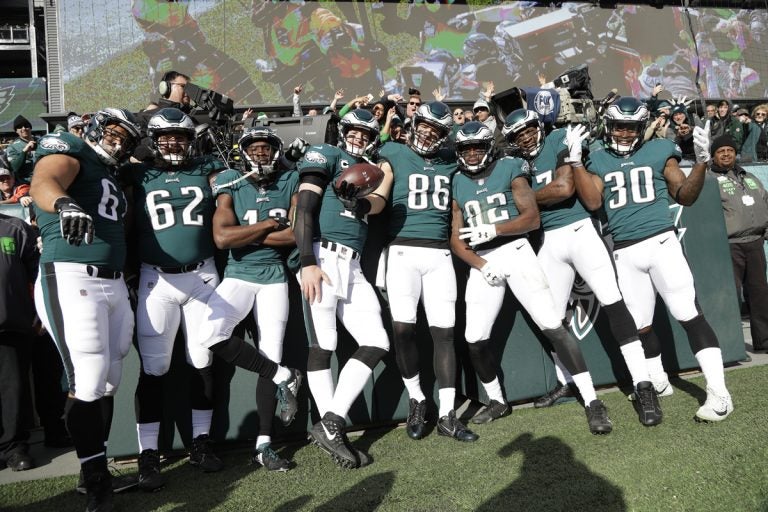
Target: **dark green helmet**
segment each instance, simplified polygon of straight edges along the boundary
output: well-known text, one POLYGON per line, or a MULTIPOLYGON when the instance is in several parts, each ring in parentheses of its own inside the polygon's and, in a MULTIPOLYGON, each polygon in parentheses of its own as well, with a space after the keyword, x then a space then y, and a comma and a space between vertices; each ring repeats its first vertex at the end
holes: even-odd
POLYGON ((619 156, 626 156, 635 152, 642 143, 649 117, 648 107, 638 99, 631 97, 623 97, 610 105, 604 115, 605 130, 604 135, 604 146, 610 151, 619 156))
POLYGON ((491 163, 493 155, 494 136, 491 130, 484 124, 476 121, 472 121, 464 124, 457 133, 455 143, 458 165, 461 170, 470 174, 475 174, 483 170, 491 163), (470 152, 473 149, 478 150, 482 153, 482 157, 476 156, 470 152))
POLYGON ((444 103, 437 101, 421 104, 414 114, 408 141, 409 145, 414 151, 423 156, 427 156, 437 152, 450 133, 453 126, 453 121, 451 109, 444 103), (437 138, 418 132, 418 125, 425 123, 436 129, 437 133, 437 138))
POLYGON ((522 108, 514 111, 507 115, 502 129, 502 133, 510 146, 511 153, 516 156, 528 159, 535 157, 540 151, 544 143, 545 137, 544 126, 538 114, 534 111, 522 108), (530 136, 520 136, 531 127, 536 128, 536 132, 529 132, 530 136))

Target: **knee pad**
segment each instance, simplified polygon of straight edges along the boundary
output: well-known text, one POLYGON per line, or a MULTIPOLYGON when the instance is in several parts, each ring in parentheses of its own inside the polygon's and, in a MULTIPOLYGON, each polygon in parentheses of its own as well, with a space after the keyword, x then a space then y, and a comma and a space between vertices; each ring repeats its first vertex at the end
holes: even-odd
POLYGON ((553 329, 545 329, 541 331, 551 343, 563 365, 573 376, 587 371, 587 367, 577 341, 563 326, 553 329))
POLYGON ((330 369, 331 365, 331 361, 332 351, 325 350, 317 346, 314 346, 309 349, 307 365, 307 371, 321 371, 330 369))
POLYGON ((380 361, 386 355, 387 351, 379 347, 369 346, 360 346, 351 357, 357 359, 373 370, 373 369, 380 361))
POLYGON ((638 333, 634 320, 629 312, 623 299, 615 303, 603 306, 605 310, 613 336, 618 342, 621 347, 638 339, 638 333))
POLYGON ((646 359, 652 359, 659 356, 661 353, 661 343, 652 327, 645 328, 639 332, 639 337, 641 341, 646 359))
POLYGON ((687 334, 690 346, 694 354, 706 348, 719 348, 719 343, 715 334, 712 328, 703 315, 698 315, 692 319, 681 323, 687 334))

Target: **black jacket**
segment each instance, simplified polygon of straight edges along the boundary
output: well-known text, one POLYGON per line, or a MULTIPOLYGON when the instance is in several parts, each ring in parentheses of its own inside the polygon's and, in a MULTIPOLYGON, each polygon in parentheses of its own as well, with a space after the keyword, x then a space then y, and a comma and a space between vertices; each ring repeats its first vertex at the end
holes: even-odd
POLYGON ((34 229, 21 219, 0 214, 0 332, 15 332, 27 334, 33 334, 32 328, 35 312, 31 291, 31 287, 37 275, 39 255, 36 245, 37 234, 34 229))

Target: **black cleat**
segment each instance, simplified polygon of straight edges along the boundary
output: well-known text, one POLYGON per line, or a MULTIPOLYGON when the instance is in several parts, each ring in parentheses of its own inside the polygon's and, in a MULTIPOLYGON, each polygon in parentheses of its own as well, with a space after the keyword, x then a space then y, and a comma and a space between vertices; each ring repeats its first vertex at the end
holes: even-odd
POLYGON ((141 452, 138 461, 138 468, 139 472, 138 481, 138 485, 139 489, 148 492, 156 491, 163 487, 166 483, 165 479, 161 474, 161 464, 159 450, 150 449, 146 449, 141 452))
POLYGON ((589 427, 591 433, 596 435, 609 434, 612 430, 612 424, 607 414, 607 410, 604 404, 601 400, 597 399, 591 402, 585 409, 589 427))
POLYGON ((220 471, 223 467, 223 462, 212 451, 210 438, 207 434, 203 434, 193 439, 189 459, 189 463, 207 473, 220 471))
MULTIPOLYGON (((138 474, 130 474, 124 475, 119 470, 114 467, 109 467, 109 470, 112 477, 111 480, 112 491, 114 495, 126 491, 131 490, 138 487, 139 479, 138 474)), ((87 495, 87 490, 85 484, 85 478, 82 469, 80 470, 78 482, 76 486, 76 493, 83 495, 87 495)))
POLYGON ((426 400, 418 401, 414 399, 409 399, 409 411, 406 426, 406 433, 411 439, 418 440, 423 438, 424 434, 425 420, 426 404, 426 400))
POLYGON ((480 412, 471 419, 471 422, 475 424, 484 424, 489 423, 495 420, 508 415, 512 413, 512 408, 505 402, 500 402, 492 399, 489 404, 480 412))
POLYGON ((302 382, 302 375, 299 370, 293 369, 291 377, 287 380, 277 385, 277 397, 280 407, 280 419, 284 426, 290 425, 294 419, 298 409, 297 395, 302 382))
POLYGON ((101 456, 82 463, 81 468, 82 468, 83 480, 87 495, 87 505, 86 512, 112 512, 113 506, 112 477, 107 465, 105 456, 101 456))
POLYGON ((449 414, 440 418, 437 423, 437 430, 439 435, 447 436, 465 442, 472 442, 477 440, 479 436, 470 430, 457 418, 454 410, 450 410, 449 414))
POLYGON ((4 462, 6 466, 15 472, 33 469, 35 466, 33 459, 29 454, 23 451, 19 451, 11 454, 4 462))
POLYGON ((535 400, 534 405, 535 408, 543 408, 552 406, 561 401, 564 401, 568 399, 576 399, 578 396, 578 392, 573 384, 569 384, 563 385, 558 383, 558 385, 551 391, 547 394, 535 400))
POLYGON ((311 428, 308 439, 331 456, 332 460, 338 465, 347 469, 353 469, 359 467, 360 462, 357 455, 357 452, 352 449, 346 436, 343 430, 346 424, 343 418, 329 411, 324 415, 322 419, 311 428))
POLYGON ((362 468, 367 466, 373 463, 373 457, 367 453, 357 449, 350 444, 349 445, 352 450, 357 456, 358 464, 357 468, 362 468))
POLYGON ((662 423, 663 414, 659 403, 659 399, 653 384, 649 381, 638 382, 634 395, 635 400, 633 402, 638 414, 640 423, 646 426, 654 426, 662 423))
POLYGON ((269 444, 265 443, 256 448, 253 453, 251 459, 252 464, 263 466, 269 471, 286 472, 292 469, 293 465, 290 461, 282 458, 273 450, 269 444))

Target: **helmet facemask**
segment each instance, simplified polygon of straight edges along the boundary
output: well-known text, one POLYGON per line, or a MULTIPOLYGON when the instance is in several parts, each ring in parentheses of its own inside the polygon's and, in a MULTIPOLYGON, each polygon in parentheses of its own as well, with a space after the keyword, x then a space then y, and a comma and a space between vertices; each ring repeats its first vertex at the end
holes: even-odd
POLYGON ((134 117, 130 112, 120 109, 109 108, 98 112, 90 119, 85 131, 85 137, 101 161, 106 165, 115 166, 121 163, 131 155, 137 146, 140 137, 140 133, 134 117))
POLYGON ((191 118, 178 109, 174 108, 167 108, 160 110, 150 118, 147 127, 147 133, 151 139, 157 162, 172 167, 178 167, 193 157, 194 143, 196 136, 195 126, 191 118))
POLYGON ((605 142, 610 151, 619 156, 626 156, 633 153, 639 146, 644 134, 646 123, 641 121, 627 121, 610 119, 606 119, 605 142), (627 135, 615 135, 615 131, 622 131, 627 135))
POLYGON ((422 156, 430 156, 437 152, 449 135, 453 125, 452 110, 442 102, 435 101, 421 105, 414 114, 408 135, 408 144, 415 152, 422 156))
POLYGON ((508 143, 510 151, 513 155, 528 159, 536 157, 540 152, 544 144, 545 138, 544 128, 540 118, 536 112, 523 109, 518 109, 507 116, 502 132, 508 143))
POLYGON ((339 124, 339 146, 351 155, 358 158, 371 153, 378 144, 379 130, 379 124, 371 112, 363 109, 355 109, 344 115, 339 124), (350 131, 355 131, 352 137, 350 137, 350 131))
POLYGON ((279 173, 279 167, 278 163, 282 155, 282 141, 270 128, 257 128, 246 131, 239 140, 239 149, 244 172, 258 186, 267 186, 275 180, 279 173))
POLYGON ((171 166, 176 167, 181 165, 192 157, 193 145, 188 133, 182 132, 169 132, 158 133, 152 139, 157 153, 160 158, 171 166))
POLYGON ((461 171, 470 174, 476 174, 486 169, 492 160, 494 140, 493 134, 487 126, 479 122, 469 122, 462 126, 462 128, 457 132, 455 144, 458 164, 461 171))

